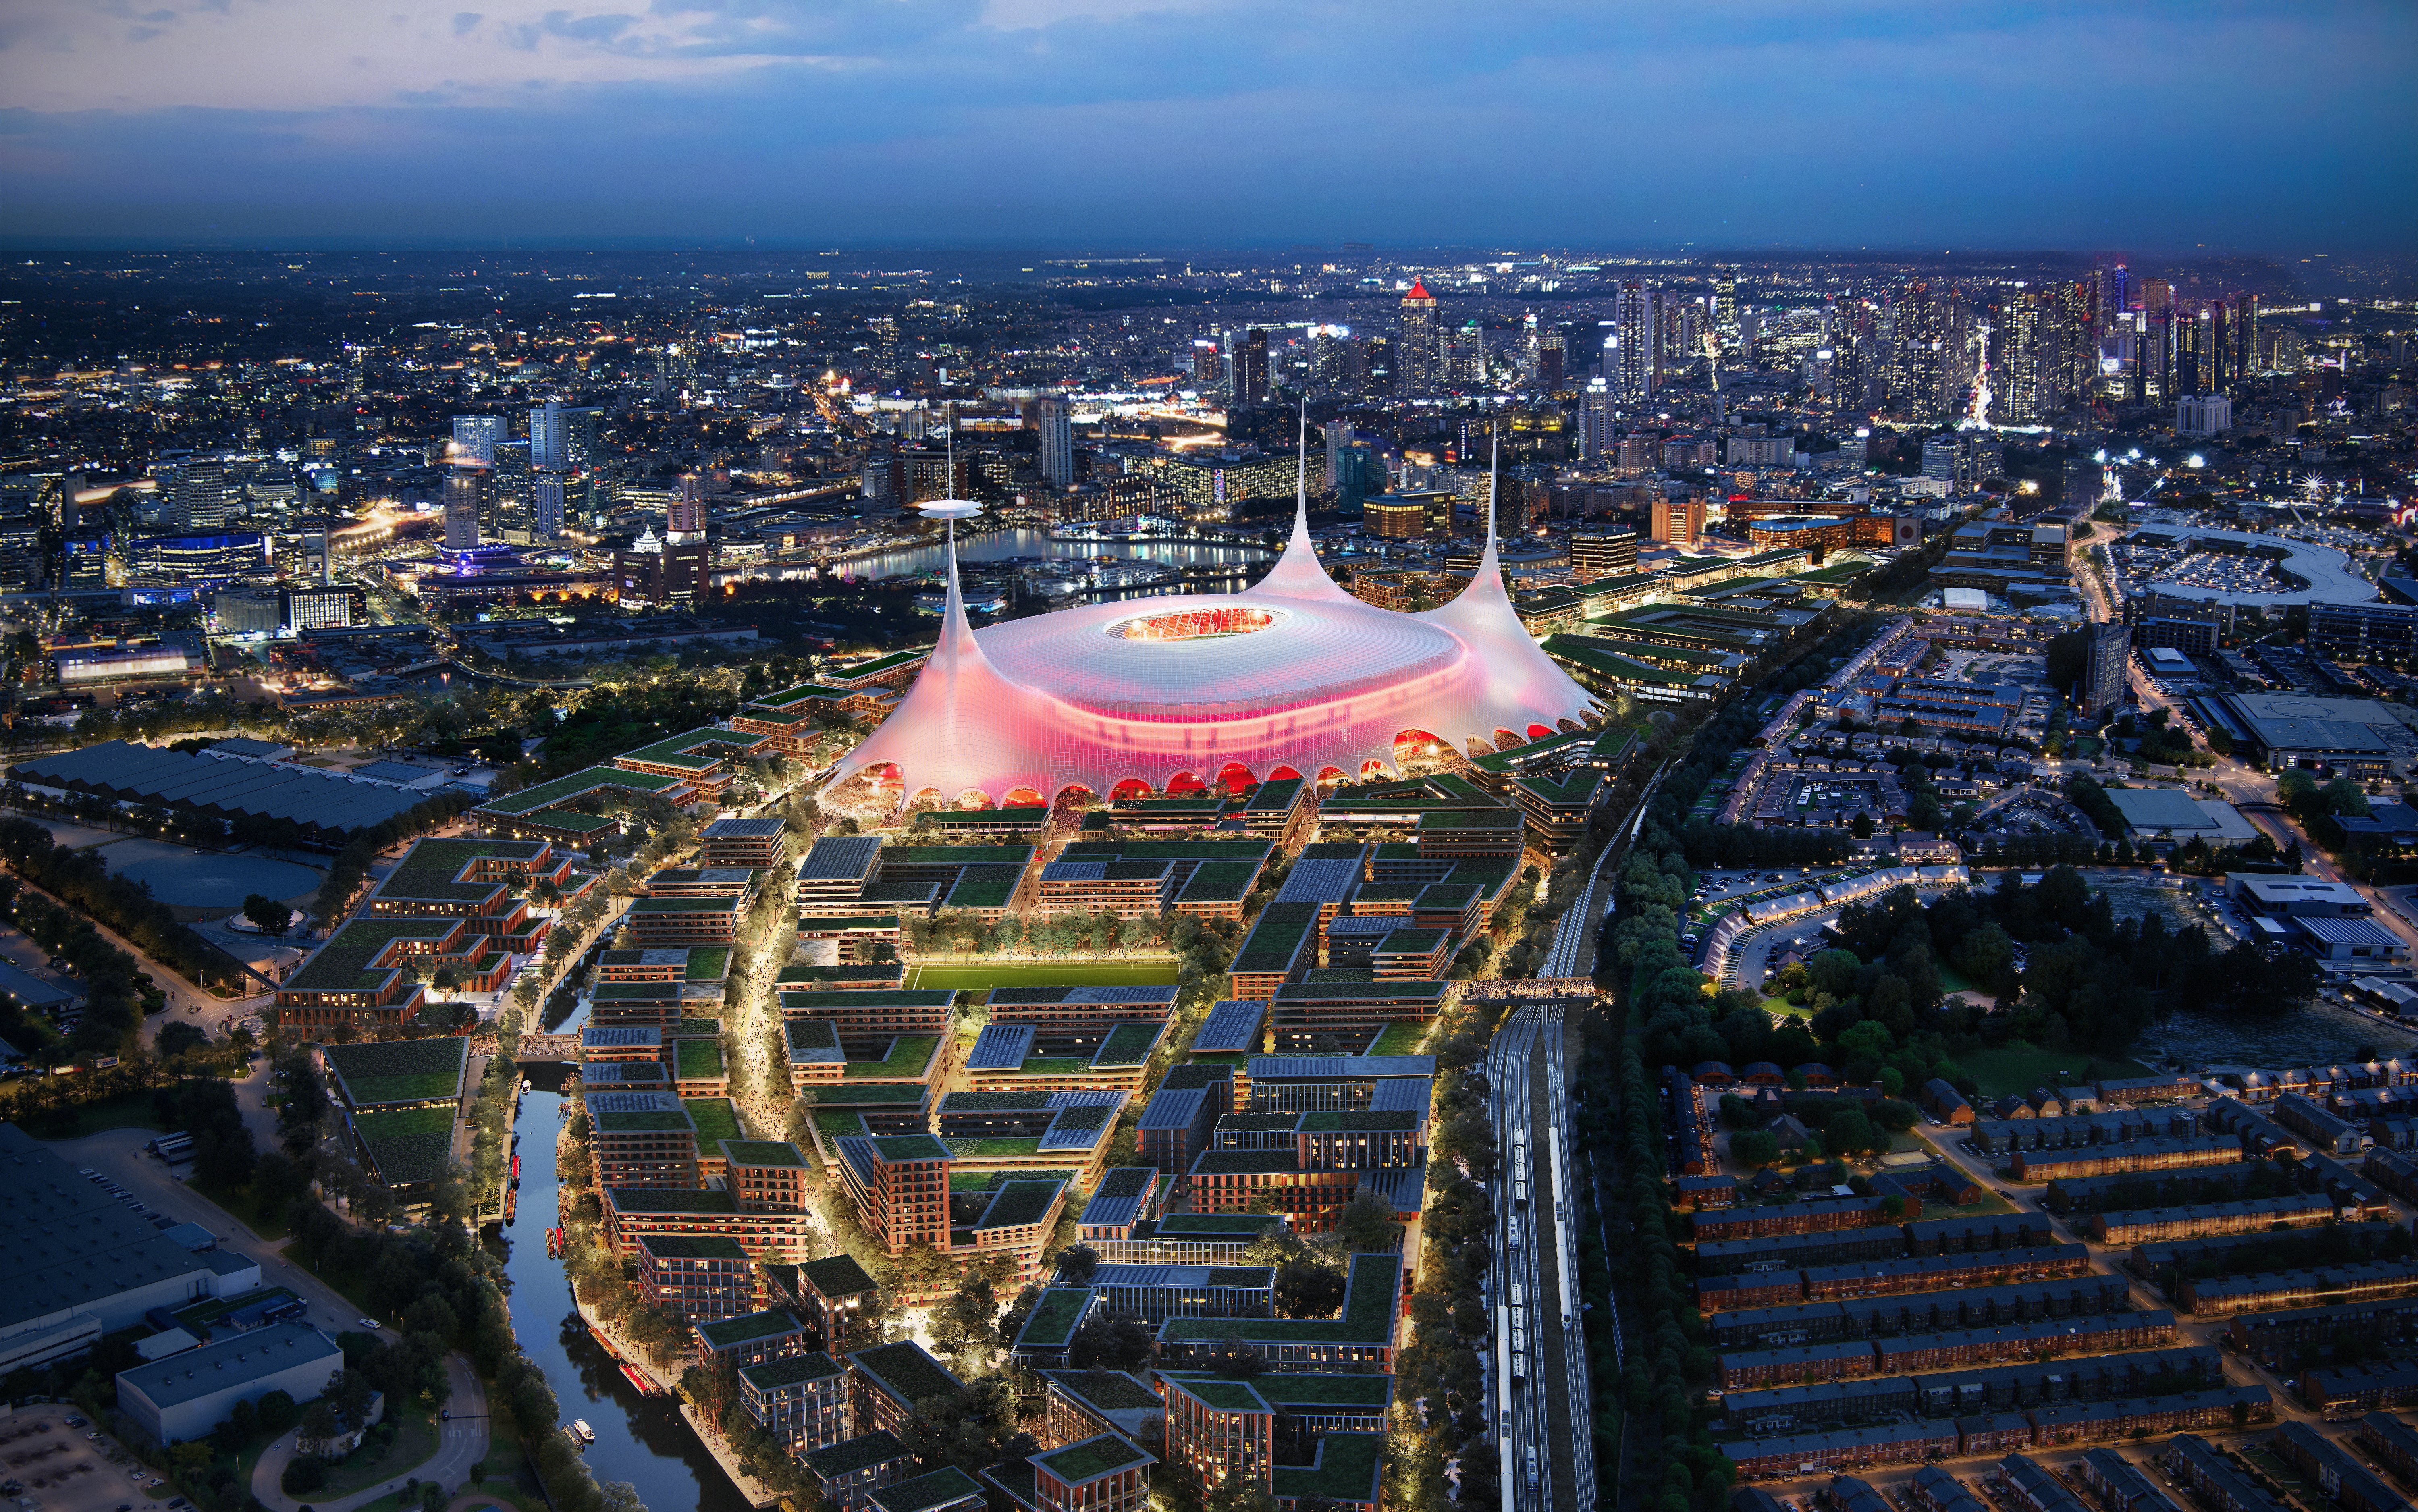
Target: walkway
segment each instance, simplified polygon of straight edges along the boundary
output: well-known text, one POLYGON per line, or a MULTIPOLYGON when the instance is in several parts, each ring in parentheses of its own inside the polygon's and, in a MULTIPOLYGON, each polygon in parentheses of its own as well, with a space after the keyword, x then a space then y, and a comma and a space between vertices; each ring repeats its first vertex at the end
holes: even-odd
MULTIPOLYGON (((353 1512, 402 1491, 411 1477, 447 1487, 467 1486, 470 1466, 485 1457, 488 1448, 487 1404, 483 1389, 463 1354, 449 1354, 446 1365, 452 1394, 447 1407, 452 1416, 439 1423, 440 1436, 436 1451, 421 1464, 399 1466, 391 1479, 334 1501, 314 1500, 308 1504, 316 1512, 353 1512)), ((282 1492, 283 1472, 295 1456, 298 1428, 281 1437, 262 1456, 253 1474, 252 1492, 272 1512, 298 1512, 302 1504, 282 1492)), ((496 1500, 470 1495, 457 1499, 456 1505, 496 1500)))

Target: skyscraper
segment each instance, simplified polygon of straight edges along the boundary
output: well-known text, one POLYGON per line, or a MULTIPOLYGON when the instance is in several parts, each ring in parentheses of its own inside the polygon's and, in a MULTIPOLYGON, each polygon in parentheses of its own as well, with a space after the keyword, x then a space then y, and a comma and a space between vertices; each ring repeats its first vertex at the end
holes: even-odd
POLYGON ((1217 341, 1196 339, 1191 345, 1191 376, 1195 390, 1204 393, 1213 391, 1219 386, 1221 351, 1217 341))
POLYGON ((191 533, 223 529, 229 516, 232 487, 223 462, 213 460, 195 460, 185 465, 176 483, 175 498, 177 518, 182 528, 191 533))
POLYGON ((1994 371, 1995 412, 2010 424, 2036 424, 2041 414, 2043 314, 2041 293, 2028 289, 2018 289, 2000 316, 2004 326, 1998 336, 1999 356, 1994 371))
POLYGON ((455 460, 485 466, 494 466, 496 446, 506 438, 505 420, 498 416, 457 416, 452 418, 453 453, 455 460))
POLYGON ((1938 302, 1926 282, 1915 281, 1905 286, 1899 301, 1890 389, 1890 407, 1917 422, 1936 423, 1945 420, 1947 405, 1943 387, 1943 339, 1938 302))
POLYGON ((1438 386, 1438 370, 1441 360, 1441 332, 1437 300, 1425 289, 1423 281, 1416 280, 1400 306, 1394 368, 1398 390, 1408 395, 1432 392, 1438 386))
POLYGON ((680 476, 680 494, 667 504, 667 529, 670 541, 679 542, 701 536, 704 532, 701 480, 696 472, 686 472, 680 476))
POLYGON ((1615 401, 1606 378, 1592 379, 1581 398, 1578 443, 1580 459, 1589 461, 1599 459, 1616 451, 1617 442, 1614 421, 1615 401))
POLYGON ((530 408, 528 416, 529 460, 533 470, 561 472, 571 466, 566 410, 558 400, 549 400, 544 405, 530 408))
POLYGON ((565 483, 560 474, 540 474, 532 482, 531 528, 532 541, 542 542, 558 541, 562 533, 565 521, 565 483))
POLYGON ((1625 406, 1643 406, 1652 396, 1655 374, 1655 292, 1633 278, 1621 283, 1615 303, 1615 372, 1607 374, 1615 397, 1625 406))
POLYGON ((481 517, 482 498, 487 490, 488 468, 458 460, 447 472, 444 497, 444 546, 448 552, 465 552, 475 548, 481 543, 481 517))
POLYGON ((2086 664, 2078 701, 2085 714, 2094 716, 2116 710, 2122 704, 2127 682, 2130 638, 2128 628, 2120 621, 2105 621, 2086 626, 2086 664))
POLYGON ((1716 274, 1714 313, 1717 329, 1724 334, 1735 334, 1737 328, 1737 281, 1735 268, 1724 267, 1716 274))
POLYGON ((1046 398, 1035 402, 1034 417, 1038 436, 1039 465, 1051 487, 1062 490, 1071 486, 1076 477, 1070 406, 1064 399, 1046 398))
POLYGON ((1234 358, 1235 388, 1232 403, 1236 407, 1260 404, 1267 397, 1270 385, 1268 337, 1265 329, 1252 327, 1236 349, 1234 358))

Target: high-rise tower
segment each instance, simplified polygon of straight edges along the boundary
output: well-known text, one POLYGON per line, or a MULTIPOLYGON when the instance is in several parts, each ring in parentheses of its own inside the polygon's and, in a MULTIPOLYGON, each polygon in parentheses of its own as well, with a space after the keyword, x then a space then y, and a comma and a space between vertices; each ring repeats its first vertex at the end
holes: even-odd
POLYGON ((1416 280, 1400 306, 1395 370, 1398 389, 1406 395, 1431 392, 1438 387, 1438 372, 1441 361, 1441 337, 1438 301, 1425 289, 1423 281, 1416 280))
POLYGON ((1625 405, 1644 405, 1652 394, 1655 374, 1655 292, 1633 278, 1621 283, 1615 299, 1615 313, 1617 346, 1614 354, 1614 372, 1607 374, 1617 400, 1625 405))
POLYGON ((1075 470, 1070 405, 1064 399, 1046 398, 1036 402, 1034 410, 1040 467, 1053 488, 1064 490, 1073 484, 1075 470))

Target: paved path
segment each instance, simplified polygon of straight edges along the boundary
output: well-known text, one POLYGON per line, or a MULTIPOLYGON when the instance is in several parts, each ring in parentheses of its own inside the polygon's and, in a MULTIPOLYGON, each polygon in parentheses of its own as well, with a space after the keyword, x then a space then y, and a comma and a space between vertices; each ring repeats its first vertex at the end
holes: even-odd
MULTIPOLYGON (((487 1406, 482 1388, 464 1355, 449 1354, 446 1365, 452 1393, 447 1408, 452 1416, 439 1423, 440 1438, 435 1454, 417 1465, 398 1466, 390 1479, 338 1500, 314 1500, 308 1504, 316 1512, 354 1512, 385 1499, 390 1504, 412 1477, 449 1488, 467 1485, 470 1466, 485 1456, 488 1446, 487 1406)), ((298 1429, 278 1439, 255 1464, 252 1491, 271 1512, 297 1512, 303 1504, 281 1491, 282 1475, 295 1454, 298 1429)), ((457 1499, 456 1505, 493 1502, 495 1498, 471 1496, 457 1499)))

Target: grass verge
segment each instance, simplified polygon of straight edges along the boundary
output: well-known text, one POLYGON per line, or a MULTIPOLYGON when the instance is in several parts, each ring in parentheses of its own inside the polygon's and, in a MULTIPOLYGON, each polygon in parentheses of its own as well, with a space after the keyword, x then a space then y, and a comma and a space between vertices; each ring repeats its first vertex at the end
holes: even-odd
POLYGON ((928 963, 910 967, 908 987, 964 989, 1002 986, 1117 985, 1164 985, 1176 984, 1179 967, 1171 957, 1126 961, 1008 962, 928 963))
POLYGON ((2028 1092, 2035 1088, 2077 1085, 2102 1077, 2129 1077, 2151 1076, 2151 1069, 2131 1059, 2093 1057, 2086 1052, 2001 1049, 1957 1057, 1956 1062, 1976 1080, 1984 1098, 2028 1092))

